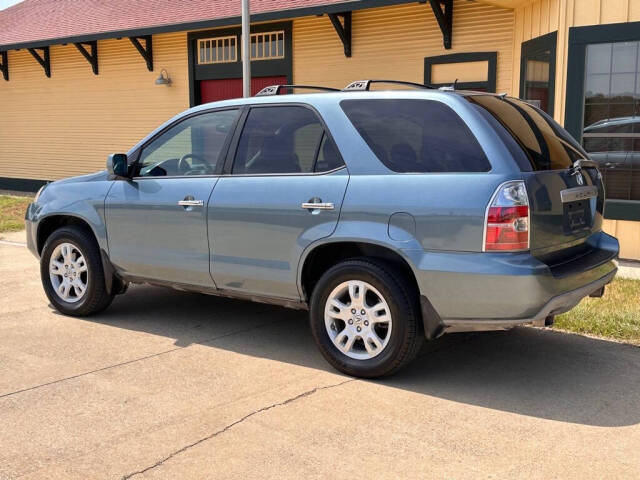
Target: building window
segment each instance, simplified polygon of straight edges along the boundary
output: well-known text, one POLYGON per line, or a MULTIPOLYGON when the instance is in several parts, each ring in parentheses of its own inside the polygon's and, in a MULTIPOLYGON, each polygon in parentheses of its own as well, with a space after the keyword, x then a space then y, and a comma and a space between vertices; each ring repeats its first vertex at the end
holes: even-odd
POLYGON ((281 59, 285 57, 285 38, 284 31, 276 31, 272 32, 256 33, 250 35, 251 60, 258 60, 281 59))
POLYGON ((640 221, 640 57, 640 21, 625 23, 582 26, 569 28, 565 112, 565 128, 582 143, 592 159, 598 162, 605 182, 606 192, 605 218, 619 220, 640 221))
POLYGON ((522 43, 521 51, 520 98, 538 107, 553 117, 555 86, 555 72, 556 54, 557 32, 553 32, 546 35, 522 43))
POLYGON ((198 40, 198 64, 202 65, 209 64, 229 63, 237 61, 237 36, 227 36, 225 37, 208 38, 198 40))
POLYGON ((447 86, 453 86, 457 89, 465 89, 492 92, 496 91, 496 80, 497 52, 475 52, 473 53, 464 53, 427 57, 424 61, 424 75, 425 83, 436 87, 447 86))
POLYGON ((607 199, 629 201, 640 201, 640 41, 590 44, 586 46, 584 86, 584 104, 582 141, 585 149, 595 161, 599 163, 604 177, 607 199))

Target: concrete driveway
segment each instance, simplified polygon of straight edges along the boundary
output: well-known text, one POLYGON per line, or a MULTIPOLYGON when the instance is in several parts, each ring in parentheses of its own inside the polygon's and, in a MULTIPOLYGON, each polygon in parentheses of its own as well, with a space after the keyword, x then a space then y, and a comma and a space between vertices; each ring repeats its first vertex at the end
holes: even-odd
POLYGON ((0 243, 0 478, 135 478, 180 478, 638 478, 640 470, 640 348, 529 327, 506 332, 446 337, 430 347, 415 363, 394 377, 380 381, 357 380, 336 373, 325 363, 314 346, 303 312, 142 286, 133 287, 102 315, 83 319, 61 316, 51 309, 40 286, 37 262, 24 247, 0 243))

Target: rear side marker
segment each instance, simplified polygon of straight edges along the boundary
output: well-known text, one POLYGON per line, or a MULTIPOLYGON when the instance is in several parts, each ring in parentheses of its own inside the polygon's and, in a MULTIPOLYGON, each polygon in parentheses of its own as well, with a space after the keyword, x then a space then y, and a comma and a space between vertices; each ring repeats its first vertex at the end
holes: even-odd
POLYGON ((486 212, 485 219, 483 251, 521 251, 529 249, 530 233, 530 215, 528 197, 524 181, 509 181, 500 185, 492 197, 486 212))

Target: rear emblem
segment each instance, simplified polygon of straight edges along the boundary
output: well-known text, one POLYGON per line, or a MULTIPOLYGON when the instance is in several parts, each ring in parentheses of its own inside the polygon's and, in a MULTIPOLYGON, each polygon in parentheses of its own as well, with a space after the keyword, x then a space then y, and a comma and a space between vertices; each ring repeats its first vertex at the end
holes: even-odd
POLYGON ((583 177, 581 173, 578 173, 576 176, 576 180, 578 185, 584 185, 584 181, 583 177))

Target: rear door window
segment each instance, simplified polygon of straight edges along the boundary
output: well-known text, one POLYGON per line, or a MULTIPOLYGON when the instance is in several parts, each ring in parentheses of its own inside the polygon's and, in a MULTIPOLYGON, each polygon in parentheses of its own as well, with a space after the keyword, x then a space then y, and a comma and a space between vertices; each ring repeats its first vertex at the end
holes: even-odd
POLYGON ((520 164, 521 169, 526 171, 555 170, 568 169, 576 160, 588 157, 581 146, 564 129, 545 113, 529 104, 513 98, 487 95, 474 95, 466 97, 469 101, 490 114, 507 130, 525 152, 528 164, 520 164))
POLYGON ((454 172, 485 172, 490 170, 491 166, 484 152, 473 134, 462 119, 449 107, 441 102, 430 100, 388 99, 374 99, 370 100, 344 100, 339 104, 360 135, 382 163, 393 171, 403 173, 454 172))
POLYGON ((327 135, 319 118, 311 109, 301 106, 274 106, 272 107, 257 107, 250 110, 239 141, 232 170, 232 174, 288 174, 321 172, 342 166, 343 162, 333 143, 327 135))

